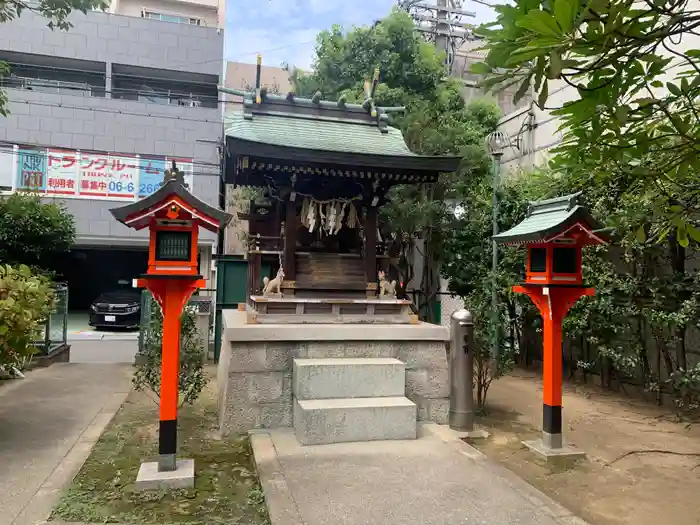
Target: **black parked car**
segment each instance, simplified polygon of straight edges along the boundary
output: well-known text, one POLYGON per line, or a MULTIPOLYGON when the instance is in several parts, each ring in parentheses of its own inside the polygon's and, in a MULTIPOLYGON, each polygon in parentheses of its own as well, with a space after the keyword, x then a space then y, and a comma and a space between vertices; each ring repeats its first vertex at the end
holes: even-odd
POLYGON ((89 325, 98 328, 127 328, 132 329, 138 327, 140 322, 141 308, 141 290, 133 289, 121 289, 101 294, 91 305, 89 321, 89 325))

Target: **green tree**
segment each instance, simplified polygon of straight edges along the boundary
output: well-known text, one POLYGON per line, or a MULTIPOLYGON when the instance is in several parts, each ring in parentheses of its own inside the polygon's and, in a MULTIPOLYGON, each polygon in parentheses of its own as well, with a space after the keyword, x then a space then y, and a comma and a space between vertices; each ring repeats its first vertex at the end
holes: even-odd
MULTIPOLYGON (((523 344, 523 325, 525 319, 534 319, 537 314, 529 299, 511 290, 513 284, 521 281, 524 273, 524 256, 519 248, 499 247, 499 269, 495 276, 491 270, 492 193, 490 176, 470 180, 469 186, 463 189, 459 212, 454 218, 448 218, 445 230, 450 232, 445 236, 443 274, 449 279, 451 291, 465 299, 465 305, 475 316, 475 337, 477 344, 475 378, 477 406, 483 410, 487 392, 494 377, 490 354, 493 340, 498 330, 502 336, 498 362, 499 373, 506 373, 512 368, 523 344), (497 284, 499 309, 498 324, 494 326, 491 314, 492 288, 494 277, 497 284)), ((506 182, 498 188, 498 198, 500 203, 498 222, 500 232, 509 229, 524 218, 528 202, 522 186, 506 182)))
POLYGON ((39 196, 31 194, 16 193, 7 197, 0 197, 0 264, 22 264, 43 269, 52 268, 52 259, 68 251, 74 243, 75 233, 74 218, 60 205, 43 202, 39 196))
POLYGON ((500 112, 494 104, 481 101, 466 105, 462 96, 459 80, 445 78, 442 57, 431 44, 425 42, 406 13, 396 9, 391 14, 371 27, 358 27, 346 32, 339 25, 318 34, 313 74, 305 75, 294 71, 291 78, 299 95, 309 96, 318 91, 326 98, 334 99, 342 95, 349 101, 361 102, 364 97, 364 81, 370 77, 376 68, 380 69, 380 81, 375 93, 375 101, 382 106, 405 106, 405 114, 393 114, 393 124, 401 129, 409 147, 419 154, 455 154, 464 158, 459 172, 452 176, 443 176, 441 183, 434 185, 407 185, 394 187, 390 194, 390 203, 382 209, 383 221, 390 229, 387 236, 395 239, 394 253, 398 252, 400 281, 406 284, 413 279, 413 263, 415 252, 419 250, 425 261, 420 288, 424 295, 420 297, 419 308, 425 318, 430 318, 429 306, 439 288, 439 265, 444 256, 442 248, 445 234, 446 201, 459 200, 463 191, 469 187, 468 179, 484 177, 489 168, 489 160, 484 148, 484 136, 495 128, 500 112))
POLYGON ((10 367, 21 368, 24 361, 29 358, 36 351, 32 343, 40 339, 43 323, 53 308, 55 296, 52 285, 46 277, 34 274, 27 265, 12 266, 5 264, 0 264, 0 368, 7 372, 10 367))
POLYGON ((688 37, 696 35, 700 24, 700 12, 687 3, 668 0, 637 2, 630 0, 557 0, 542 2, 535 0, 518 0, 512 4, 497 6, 498 20, 478 31, 485 39, 488 52, 485 62, 474 65, 474 72, 486 74, 485 86, 494 90, 518 84, 517 99, 534 89, 539 107, 553 109, 547 105, 553 85, 568 84, 575 99, 553 108, 567 133, 553 160, 553 167, 577 179, 580 187, 601 184, 612 189, 617 199, 643 192, 644 213, 651 219, 629 234, 663 241, 669 234, 684 247, 692 240, 700 241, 697 217, 700 189, 696 183, 700 164, 700 115, 697 104, 700 93, 700 49, 688 49, 688 37))
MULTIPOLYGON (((36 2, 27 2, 20 0, 0 0, 0 23, 9 22, 17 18, 26 10, 33 12, 47 19, 47 26, 52 29, 67 30, 72 26, 68 18, 73 11, 79 11, 83 13, 93 9, 106 9, 109 5, 109 1, 105 0, 40 0, 36 2)), ((7 96, 5 91, 0 88, 0 115, 7 116, 7 96)), ((6 63, 0 61, 0 80, 10 72, 6 63)))
POLYGON ((641 378, 649 390, 670 389, 684 408, 696 408, 700 399, 700 367, 687 357, 697 352, 687 331, 698 324, 698 275, 687 247, 700 241, 700 188, 697 184, 700 167, 700 114, 697 109, 700 92, 700 50, 691 48, 689 38, 697 34, 700 12, 688 3, 662 0, 653 2, 555 0, 546 2, 518 0, 510 5, 498 6, 498 20, 478 31, 486 39, 487 58, 472 69, 485 75, 484 86, 496 90, 518 84, 517 99, 534 90, 539 108, 549 109, 560 118, 565 135, 538 187, 542 197, 584 190, 588 203, 597 215, 616 230, 620 242, 607 257, 594 249, 586 258, 587 275, 598 291, 595 298, 579 301, 567 321, 567 328, 580 368, 600 370, 603 383, 609 386, 611 379, 641 378), (549 102, 549 92, 565 84, 574 97, 558 107, 549 102))
MULTIPOLYGON (((203 340, 196 326, 196 311, 190 306, 186 306, 181 317, 181 330, 178 387, 180 405, 193 404, 207 385, 207 378, 203 367, 206 351, 203 340)), ((147 390, 159 398, 160 391, 162 364, 163 317, 161 309, 155 300, 151 298, 150 310, 151 314, 147 328, 143 354, 144 360, 136 369, 132 382, 136 390, 141 391, 147 390)))

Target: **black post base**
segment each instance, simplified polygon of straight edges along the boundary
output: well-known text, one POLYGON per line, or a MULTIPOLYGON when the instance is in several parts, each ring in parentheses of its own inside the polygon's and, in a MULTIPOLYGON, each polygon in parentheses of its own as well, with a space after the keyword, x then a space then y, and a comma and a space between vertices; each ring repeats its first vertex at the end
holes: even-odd
POLYGON ((158 471, 172 471, 176 470, 177 429, 177 419, 173 420, 161 420, 159 428, 159 450, 158 471))
POLYGON ((543 403, 543 431, 549 434, 562 434, 562 406, 551 406, 543 403))

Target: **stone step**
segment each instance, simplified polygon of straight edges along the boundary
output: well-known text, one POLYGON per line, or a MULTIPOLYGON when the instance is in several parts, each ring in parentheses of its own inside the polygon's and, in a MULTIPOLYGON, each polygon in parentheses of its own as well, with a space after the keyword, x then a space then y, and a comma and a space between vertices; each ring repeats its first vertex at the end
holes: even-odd
POLYGON ((405 394, 405 364, 394 358, 323 358, 321 359, 293 359, 293 395, 301 400, 344 398, 400 397, 405 394))
POLYGON ((416 405, 405 397, 383 397, 379 398, 358 398, 306 400, 294 399, 293 423, 297 439, 303 445, 317 445, 347 442, 357 442, 381 440, 411 440, 417 438, 417 412, 416 405))

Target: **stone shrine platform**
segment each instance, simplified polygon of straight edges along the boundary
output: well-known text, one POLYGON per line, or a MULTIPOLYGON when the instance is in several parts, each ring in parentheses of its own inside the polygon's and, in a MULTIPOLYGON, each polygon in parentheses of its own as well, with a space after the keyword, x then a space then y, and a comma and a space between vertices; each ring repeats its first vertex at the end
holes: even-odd
POLYGON ((223 312, 222 346, 218 368, 220 430, 224 435, 264 428, 294 427, 301 443, 315 444, 388 439, 416 439, 416 421, 431 421, 441 424, 447 423, 449 404, 449 384, 446 345, 450 333, 446 327, 420 322, 413 324, 367 324, 360 327, 354 324, 247 324, 247 312, 229 310, 223 312))

